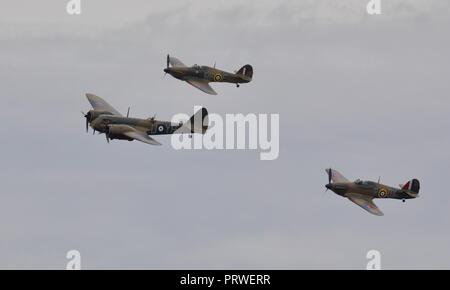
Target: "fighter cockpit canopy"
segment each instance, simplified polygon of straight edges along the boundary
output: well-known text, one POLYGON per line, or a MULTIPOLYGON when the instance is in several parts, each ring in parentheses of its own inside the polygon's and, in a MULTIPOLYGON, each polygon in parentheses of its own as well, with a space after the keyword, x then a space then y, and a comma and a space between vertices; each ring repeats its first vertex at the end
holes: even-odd
POLYGON ((364 181, 360 179, 356 179, 354 183, 358 185, 363 185, 367 183, 367 182, 364 181))

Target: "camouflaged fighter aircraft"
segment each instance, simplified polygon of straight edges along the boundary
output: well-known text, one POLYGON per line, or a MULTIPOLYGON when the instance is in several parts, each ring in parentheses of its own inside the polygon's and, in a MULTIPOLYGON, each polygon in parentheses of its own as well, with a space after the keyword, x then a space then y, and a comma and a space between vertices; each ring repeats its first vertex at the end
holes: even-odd
POLYGON ((384 215, 372 201, 375 198, 381 198, 400 199, 404 202, 406 199, 410 199, 418 197, 420 186, 418 179, 412 179, 403 185, 399 185, 401 188, 396 188, 384 185, 379 182, 365 181, 358 179, 356 181, 352 182, 345 178, 342 174, 330 168, 326 170, 328 177, 328 184, 325 185, 326 188, 331 190, 337 194, 347 198, 367 211, 375 215, 380 216, 384 215))
POLYGON ((200 109, 192 116, 188 122, 175 124, 167 121, 159 121, 152 117, 147 119, 129 118, 129 107, 126 117, 122 115, 104 100, 96 95, 90 94, 85 94, 93 109, 86 113, 82 113, 86 119, 86 131, 87 133, 89 124, 95 132, 104 133, 106 137, 107 142, 114 139, 125 140, 131 141, 136 140, 152 145, 162 145, 148 135, 180 134, 188 134, 199 133, 204 134, 208 127, 208 111, 204 108, 200 109))
POLYGON ((247 64, 234 73, 225 72, 214 67, 202 66, 195 65, 191 67, 188 67, 178 59, 167 55, 167 64, 164 72, 169 74, 178 79, 185 81, 195 87, 208 94, 217 95, 213 88, 208 84, 211 82, 221 82, 234 83, 238 88, 240 83, 247 83, 252 80, 253 72, 252 66, 247 64))

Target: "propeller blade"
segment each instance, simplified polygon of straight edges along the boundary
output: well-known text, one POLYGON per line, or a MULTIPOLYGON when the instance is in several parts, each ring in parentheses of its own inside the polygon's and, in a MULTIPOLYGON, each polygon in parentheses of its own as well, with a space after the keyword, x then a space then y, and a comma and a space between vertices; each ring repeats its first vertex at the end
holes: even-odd
POLYGON ((328 183, 331 183, 332 179, 331 171, 331 167, 328 171, 328 183))
POLYGON ((130 107, 128 107, 127 114, 127 119, 129 117, 130 107))
POLYGON ((89 121, 87 117, 86 118, 86 132, 88 132, 89 121))
POLYGON ((170 58, 169 54, 167 54, 167 56, 166 67, 169 68, 170 58))
POLYGON ((82 111, 80 111, 82 115, 86 118, 86 133, 88 130, 88 115, 82 111))

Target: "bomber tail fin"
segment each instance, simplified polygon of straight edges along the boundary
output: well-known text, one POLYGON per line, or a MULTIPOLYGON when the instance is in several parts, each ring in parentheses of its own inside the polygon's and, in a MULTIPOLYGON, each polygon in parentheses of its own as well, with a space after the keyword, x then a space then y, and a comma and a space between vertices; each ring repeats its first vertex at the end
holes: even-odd
POLYGON ((208 129, 209 123, 208 112, 206 108, 202 108, 196 112, 193 116, 178 129, 176 133, 177 133, 184 134, 182 133, 189 134, 196 133, 205 134, 206 130, 208 129))

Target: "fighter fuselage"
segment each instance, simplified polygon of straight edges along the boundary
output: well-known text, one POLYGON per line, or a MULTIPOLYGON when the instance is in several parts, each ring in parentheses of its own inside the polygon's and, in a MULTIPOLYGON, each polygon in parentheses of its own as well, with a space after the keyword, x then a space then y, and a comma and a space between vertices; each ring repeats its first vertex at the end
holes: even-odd
POLYGON ((201 80, 211 82, 216 82, 241 83, 248 83, 252 79, 244 75, 240 75, 233 73, 231 73, 214 68, 206 66, 193 66, 191 67, 169 67, 164 69, 164 73, 165 72, 171 75, 176 78, 184 81, 191 80, 201 80))
POLYGON ((347 197, 347 194, 359 194, 376 198, 406 199, 414 198, 407 194, 404 190, 392 187, 382 184, 376 182, 368 181, 364 181, 358 180, 354 182, 342 182, 330 183, 325 186, 337 194, 342 196, 347 197))

